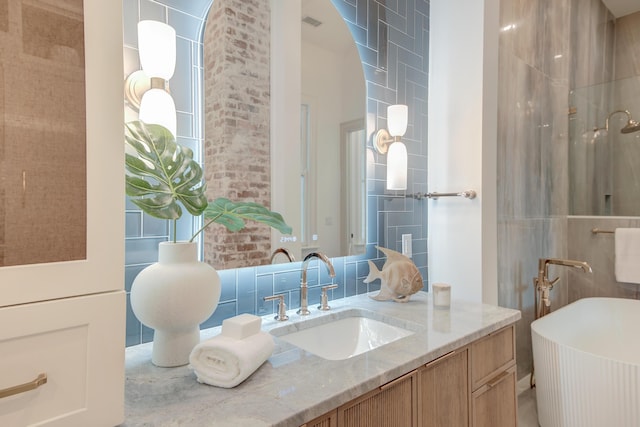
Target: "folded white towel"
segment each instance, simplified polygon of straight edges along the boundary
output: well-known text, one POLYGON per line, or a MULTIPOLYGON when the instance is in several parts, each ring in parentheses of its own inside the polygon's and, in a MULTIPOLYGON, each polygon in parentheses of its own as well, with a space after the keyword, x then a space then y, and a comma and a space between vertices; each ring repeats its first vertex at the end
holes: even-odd
POLYGON ((221 335, 202 342, 195 346, 190 355, 190 367, 195 371, 198 382, 225 388, 233 388, 242 382, 261 366, 272 354, 274 347, 274 342, 272 336, 266 332, 261 331, 242 339, 237 339, 221 335))
POLYGON ((617 282, 636 283, 640 284, 640 228, 617 228, 615 231, 615 274, 617 282))

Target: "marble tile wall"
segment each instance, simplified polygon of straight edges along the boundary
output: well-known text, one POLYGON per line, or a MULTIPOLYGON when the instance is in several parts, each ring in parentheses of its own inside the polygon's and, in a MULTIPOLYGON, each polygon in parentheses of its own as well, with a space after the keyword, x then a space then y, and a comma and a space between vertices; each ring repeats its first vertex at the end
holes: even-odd
POLYGON ((594 217, 569 217, 567 234, 569 243, 568 256, 572 259, 582 260, 587 262, 592 266, 593 274, 585 274, 573 269, 569 271, 568 301, 572 302, 578 299, 588 297, 611 297, 640 299, 640 285, 625 283, 620 283, 616 281, 614 269, 615 254, 614 247, 615 242, 614 235, 606 233, 596 234, 591 231, 595 228, 602 230, 612 231, 617 228, 640 227, 640 218, 620 217, 594 217))
MULTIPOLYGON (((386 127, 386 108, 389 104, 404 103, 409 106, 409 123, 407 132, 403 138, 408 150, 408 193, 427 192, 427 78, 428 56, 429 0, 332 0, 350 27, 360 54, 367 83, 367 109, 370 128, 386 127)), ((378 244, 400 251, 402 234, 413 234, 413 260, 419 269, 427 287, 427 201, 405 197, 405 192, 385 192, 386 158, 375 153, 367 184, 368 188, 367 248, 364 256, 332 259, 336 272, 334 282, 342 285, 329 296, 334 299, 377 290, 380 282, 366 284, 361 281, 368 275, 368 260, 373 260, 381 269, 384 259, 374 246, 378 244)), ((202 19, 211 0, 190 1, 170 0, 123 0, 125 37, 125 75, 138 67, 135 34, 135 25, 139 19, 157 19, 178 27, 178 52, 184 52, 190 73, 183 73, 171 80, 172 93, 179 91, 186 102, 175 102, 179 110, 178 129, 179 141, 196 145, 202 140, 198 109, 201 101, 193 96, 199 92, 201 68, 201 47, 198 42, 202 19), (187 133, 182 137, 181 129, 187 133)), ((275 311, 274 303, 264 303, 263 296, 284 292, 289 308, 296 308, 299 302, 300 263, 285 265, 240 268, 220 271, 222 293, 219 305, 214 314, 201 327, 219 326, 223 319, 242 313, 270 314, 275 311)), ((168 227, 164 221, 156 222, 127 205, 126 273, 125 284, 128 291, 136 274, 156 259, 155 249, 158 242, 167 239, 168 227)), ((128 306, 127 317, 127 346, 152 340, 151 331, 139 323, 128 306)), ((312 263, 308 271, 310 305, 319 303, 320 298, 319 284, 331 282, 325 270, 312 263)))
POLYGON ((589 80, 577 79, 571 93, 572 114, 570 132, 572 139, 570 146, 570 159, 571 189, 570 212, 575 215, 603 215, 632 216, 640 213, 640 178, 633 172, 640 161, 640 132, 621 135, 620 130, 627 122, 627 115, 613 112, 627 109, 634 117, 640 117, 640 12, 616 19, 609 15, 603 15, 604 21, 600 22, 601 45, 606 45, 606 54, 596 48, 594 55, 600 54, 603 62, 596 67, 606 72, 597 73, 589 80), (609 115, 609 132, 593 132, 593 128, 603 128, 609 115), (614 52, 613 58, 609 52, 614 52))
MULTIPOLYGON (((594 245, 590 233, 583 235, 589 226, 568 216, 577 200, 586 206, 593 202, 569 178, 568 166, 580 162, 583 175, 585 161, 592 162, 592 170, 601 170, 610 160, 593 144, 583 145, 579 154, 569 148, 575 143, 569 140, 569 129, 574 132, 579 120, 594 122, 608 106, 611 92, 602 86, 614 77, 615 24, 613 17, 600 0, 574 0, 547 1, 502 0, 501 8, 498 168, 498 203, 499 305, 520 309, 523 317, 517 327, 518 378, 522 378, 530 372, 532 362, 529 325, 534 318, 533 278, 537 275, 537 262, 540 257, 564 257, 593 260, 596 265, 607 264, 611 258, 611 248, 605 244, 594 245), (578 106, 578 115, 569 112, 569 93, 586 87, 594 99, 578 106), (583 196, 576 199, 568 197, 573 193, 583 196)), ((552 292, 552 310, 589 293, 596 285, 593 277, 585 277, 561 267, 551 267, 550 273, 561 278, 552 292)), ((609 291, 613 295, 634 296, 633 292, 610 285, 611 264, 596 277, 608 284, 598 288, 597 296, 609 291)), ((601 186, 605 192, 609 182, 604 181, 601 186)))
MULTIPOLYGON (((618 112, 612 118, 611 130, 608 137, 610 150, 610 165, 612 188, 612 215, 621 216, 640 216, 640 176, 637 172, 640 161, 640 131, 626 134, 617 131, 627 124, 627 115, 618 112)), ((622 110, 629 110, 634 120, 640 120, 640 71, 638 75, 616 80, 610 85, 613 100, 611 111, 622 110)), ((640 36, 636 43, 640 46, 640 36)), ((640 27, 640 19, 636 22, 640 27)), ((640 12, 635 14, 640 18, 640 12)))
MULTIPOLYGON (((623 114, 615 114, 610 124, 612 130, 606 137, 598 138, 588 149, 590 153, 581 152, 582 156, 591 155, 591 164, 585 164, 585 157, 573 158, 571 167, 581 166, 580 178, 591 184, 603 177, 594 172, 599 170, 596 163, 599 154, 608 156, 608 162, 604 166, 607 171, 612 199, 610 209, 603 209, 602 200, 591 202, 591 206, 578 203, 572 204, 572 214, 595 214, 616 215, 616 217, 568 217, 568 253, 571 258, 584 260, 590 263, 594 272, 591 276, 572 272, 569 281, 568 297, 570 302, 584 297, 604 296, 640 299, 640 285, 619 283, 615 280, 614 267, 614 238, 612 234, 591 234, 593 227, 611 231, 618 227, 640 227, 640 178, 636 178, 636 171, 640 162, 640 132, 624 135, 616 131, 626 124, 627 117, 623 114), (610 151, 598 153, 598 144, 608 146, 610 151)), ((577 118, 586 120, 594 118, 579 112, 582 106, 590 107, 599 113, 600 120, 610 112, 619 109, 628 109, 635 118, 640 117, 640 11, 617 19, 614 26, 615 76, 613 81, 575 89, 572 94, 578 109, 577 118)))
MULTIPOLYGON (((501 4, 501 22, 499 64, 500 79, 498 117, 498 256, 499 305, 522 310, 522 319, 517 326, 518 378, 530 373, 532 362, 529 326, 534 317, 533 279, 537 274, 538 259, 542 257, 565 257, 567 250, 565 239, 568 189, 567 160, 568 97, 571 65, 571 0, 549 1, 537 0, 533 1, 503 0, 501 4)), ((563 276, 552 296, 554 305, 565 305, 567 300, 566 281, 563 276)))
POLYGON ((616 22, 616 39, 615 62, 615 80, 619 80, 631 77, 636 77, 640 76, 640 11, 620 18, 616 22))
MULTIPOLYGON (((640 120, 640 11, 620 18, 616 21, 615 72, 615 83, 612 89, 615 109, 624 109, 629 110, 636 121, 640 120)), ((613 162, 613 175, 612 179, 615 184, 613 191, 613 207, 615 215, 626 216, 640 216, 640 177, 636 173, 640 160, 640 131, 632 133, 624 135, 614 131, 613 150, 612 154, 613 162)), ((626 116, 618 113, 617 117, 626 120, 626 116)))

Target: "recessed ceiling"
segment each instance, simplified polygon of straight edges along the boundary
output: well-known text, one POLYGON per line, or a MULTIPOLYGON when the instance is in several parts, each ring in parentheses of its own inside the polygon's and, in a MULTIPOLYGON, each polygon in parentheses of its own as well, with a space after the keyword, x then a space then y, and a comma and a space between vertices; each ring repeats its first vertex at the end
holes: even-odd
POLYGON ((611 11, 613 15, 617 18, 636 12, 640 11, 640 0, 603 0, 603 2, 607 8, 611 11))

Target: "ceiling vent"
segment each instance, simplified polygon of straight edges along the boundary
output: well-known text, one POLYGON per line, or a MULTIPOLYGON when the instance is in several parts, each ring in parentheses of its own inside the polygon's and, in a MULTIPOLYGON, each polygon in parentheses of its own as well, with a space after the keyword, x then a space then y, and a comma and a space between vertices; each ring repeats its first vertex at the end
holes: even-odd
POLYGON ((309 16, 305 16, 302 20, 302 22, 310 25, 314 27, 318 27, 318 26, 322 25, 322 22, 315 19, 309 16))

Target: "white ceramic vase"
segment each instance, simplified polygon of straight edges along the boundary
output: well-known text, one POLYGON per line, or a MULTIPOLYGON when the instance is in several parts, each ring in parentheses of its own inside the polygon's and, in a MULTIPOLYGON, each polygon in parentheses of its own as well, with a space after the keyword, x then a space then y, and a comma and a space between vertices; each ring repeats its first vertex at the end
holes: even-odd
POLYGON ((215 269, 206 263, 198 261, 197 246, 196 242, 161 242, 159 246, 158 262, 142 270, 134 280, 130 295, 132 309, 137 318, 145 325, 154 329, 152 364, 162 367, 172 367, 188 364, 190 352, 200 340, 199 325, 211 316, 219 301, 221 288, 219 276, 215 269))

